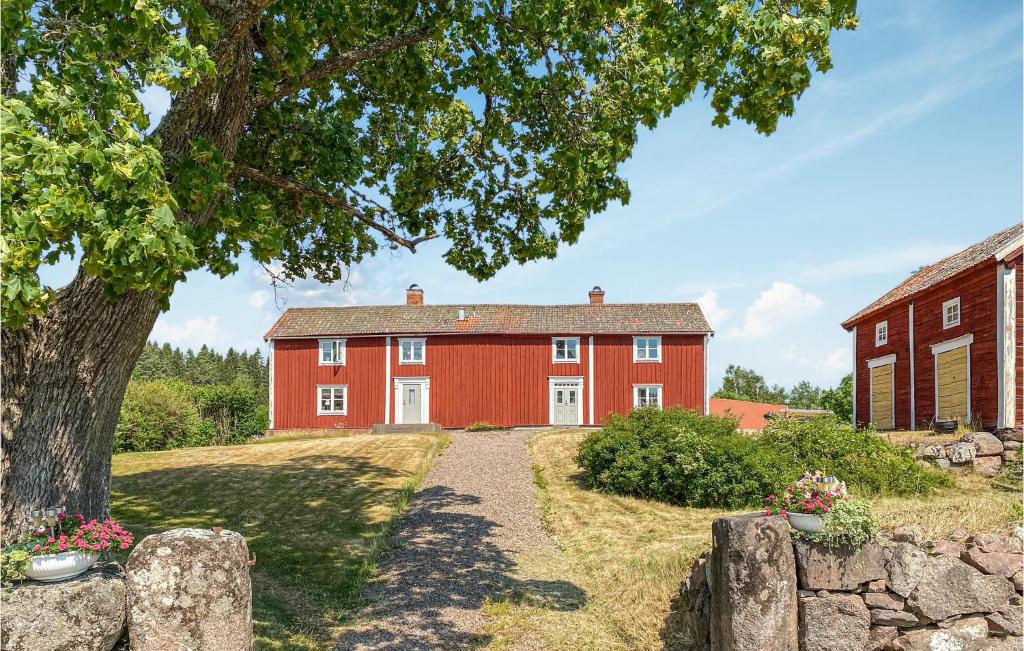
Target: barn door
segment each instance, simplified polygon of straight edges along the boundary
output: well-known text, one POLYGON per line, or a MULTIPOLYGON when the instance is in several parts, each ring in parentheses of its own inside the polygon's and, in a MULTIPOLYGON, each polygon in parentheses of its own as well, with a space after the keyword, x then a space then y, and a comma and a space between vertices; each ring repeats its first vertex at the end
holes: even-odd
POLYGON ((871 426, 877 429, 894 429, 893 391, 893 382, 894 364, 890 363, 877 366, 871 368, 871 426))
POLYGON ((955 420, 962 423, 966 421, 969 415, 968 396, 968 346, 963 346, 936 355, 936 378, 937 420, 944 421, 955 420))

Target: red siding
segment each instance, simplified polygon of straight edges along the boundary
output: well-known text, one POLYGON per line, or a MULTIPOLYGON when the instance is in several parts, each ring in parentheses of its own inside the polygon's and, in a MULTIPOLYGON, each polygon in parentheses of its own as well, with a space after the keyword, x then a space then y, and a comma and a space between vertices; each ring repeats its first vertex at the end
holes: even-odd
MULTIPOLYGON (((893 353, 897 355, 894 380, 896 429, 907 429, 910 425, 910 379, 908 315, 910 302, 914 304, 914 382, 916 427, 929 427, 935 411, 934 359, 930 346, 968 334, 973 334, 973 342, 970 347, 970 412, 986 426, 995 426, 997 417, 996 296, 996 265, 994 260, 978 266, 914 296, 911 301, 905 300, 867 316, 857 322, 856 353, 856 408, 858 425, 868 425, 870 409, 868 360, 893 353), (943 328, 942 304, 946 301, 960 296, 961 324, 947 329, 943 328), (882 320, 888 320, 889 342, 886 346, 874 347, 875 324, 882 320)), ((1021 362, 1018 345, 1018 369, 1021 362)))
POLYGON ((628 335, 597 335, 595 339, 595 346, 598 350, 595 360, 595 419, 602 423, 610 413, 627 413, 633 406, 633 384, 663 384, 664 406, 680 406, 692 410, 703 411, 704 389, 704 335, 666 335, 662 337, 662 363, 633 363, 633 337, 628 335))
MULTIPOLYGON (((274 340, 274 429, 345 427, 360 428, 383 422, 385 391, 391 392, 390 423, 395 421, 393 378, 400 377, 430 377, 429 419, 446 427, 464 427, 479 420, 498 425, 549 425, 549 376, 583 377, 584 381, 580 398, 583 422, 588 424, 590 381, 588 366, 590 354, 589 335, 568 334, 580 338, 580 363, 568 364, 552 363, 551 336, 448 335, 426 336, 425 365, 399 364, 398 335, 391 338, 391 379, 386 381, 384 337, 347 338, 347 365, 340 367, 318 367, 317 339, 274 340), (348 416, 316 416, 316 384, 348 384, 348 416)), ((666 335, 662 337, 662 363, 633 363, 631 336, 596 335, 595 340, 595 420, 600 423, 610 411, 625 412, 632 408, 632 385, 642 383, 663 384, 664 405, 677 405, 696 410, 703 409, 704 383, 704 335, 666 335)))
POLYGON ((310 428, 332 428, 336 427, 359 428, 382 421, 384 412, 384 337, 368 338, 349 338, 346 344, 346 364, 342 366, 318 366, 318 339, 283 339, 274 341, 273 361, 274 365, 274 429, 310 428), (317 384, 343 384, 348 386, 347 415, 317 416, 317 384))

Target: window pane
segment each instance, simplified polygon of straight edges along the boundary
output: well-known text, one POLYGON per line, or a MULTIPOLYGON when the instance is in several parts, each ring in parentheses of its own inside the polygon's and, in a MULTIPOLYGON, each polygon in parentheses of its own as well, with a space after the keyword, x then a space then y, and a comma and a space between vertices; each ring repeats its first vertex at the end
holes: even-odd
POLYGON ((339 412, 344 411, 344 400, 343 395, 339 390, 336 394, 333 402, 333 406, 334 410, 339 412))
POLYGON ((423 361, 423 342, 412 342, 412 357, 414 361, 423 361))
POLYGON ((565 342, 567 353, 567 359, 577 359, 577 342, 574 340, 566 340, 565 342))
POLYGON ((569 394, 569 404, 575 404, 576 402, 576 391, 570 389, 569 394))
POLYGON ((659 356, 659 343, 657 339, 651 339, 649 342, 649 359, 657 359, 659 356))
POLYGON ((321 361, 327 362, 332 361, 332 342, 326 341, 320 343, 320 347, 321 361))
POLYGON ((565 359, 565 344, 564 340, 558 340, 556 339, 554 344, 555 354, 555 359, 565 359))

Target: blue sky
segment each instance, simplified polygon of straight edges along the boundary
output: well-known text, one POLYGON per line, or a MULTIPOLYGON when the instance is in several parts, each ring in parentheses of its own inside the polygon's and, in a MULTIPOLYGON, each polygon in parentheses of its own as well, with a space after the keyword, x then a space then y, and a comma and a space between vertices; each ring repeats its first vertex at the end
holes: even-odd
MULTIPOLYGON (((378 304, 403 302, 405 286, 418 282, 430 303, 516 302, 543 303, 585 302, 591 285, 602 285, 608 302, 700 301, 717 332, 710 349, 710 387, 716 387, 730 362, 757 369, 771 382, 790 386, 803 379, 832 386, 850 369, 850 337, 838 324, 917 269, 1022 219, 1022 19, 1019 1, 859 1, 860 28, 833 37, 834 70, 817 77, 790 117, 767 139, 741 122, 721 130, 710 125, 712 114, 702 97, 678 110, 655 130, 642 132, 633 157, 623 169, 632 189, 632 202, 593 217, 580 241, 553 260, 508 268, 483 284, 443 264, 444 242, 426 243, 416 255, 386 253, 351 270, 348 285, 301 282, 275 297, 259 268, 244 260, 237 275, 224 280, 203 272, 190 274, 156 324, 151 338, 184 347, 255 348, 284 306, 378 304)), ((63 264, 45 275, 55 285, 71 276, 71 265, 63 264)), ((154 94, 144 99, 156 118, 166 109, 166 98, 154 94)))

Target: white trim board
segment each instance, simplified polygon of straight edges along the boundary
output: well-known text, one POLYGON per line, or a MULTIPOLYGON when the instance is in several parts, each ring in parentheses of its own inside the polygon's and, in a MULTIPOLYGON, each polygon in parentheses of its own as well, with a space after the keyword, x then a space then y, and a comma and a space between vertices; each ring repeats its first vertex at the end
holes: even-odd
POLYGON ((935 344, 931 345, 930 348, 933 355, 937 355, 958 348, 972 344, 974 338, 972 333, 965 334, 966 335, 935 344))
POLYGON ((915 373, 915 356, 914 317, 914 303, 910 300, 908 313, 909 329, 909 349, 910 353, 908 358, 909 364, 909 393, 910 415, 910 431, 916 431, 916 415, 915 384, 916 380, 915 373))
POLYGON ((897 359, 897 354, 890 354, 885 356, 866 360, 867 368, 874 368, 876 367, 895 363, 897 359))
POLYGON ((858 373, 857 360, 857 341, 858 329, 855 325, 852 330, 852 393, 853 397, 851 419, 854 429, 856 429, 858 424, 857 417, 857 404, 858 400, 857 385, 857 377, 858 373))
POLYGON ((274 430, 274 343, 271 339, 269 343, 268 377, 269 387, 268 418, 268 429, 274 430))
POLYGON ((594 374, 595 358, 594 336, 590 335, 588 341, 587 355, 588 359, 587 386, 588 396, 588 424, 595 425, 594 415, 595 411, 594 406, 594 374))
POLYGON ((385 337, 385 385, 384 390, 385 396, 385 401, 384 424, 390 424, 391 398, 391 336, 385 337))

